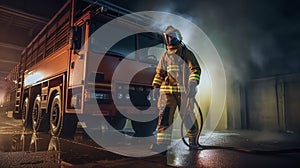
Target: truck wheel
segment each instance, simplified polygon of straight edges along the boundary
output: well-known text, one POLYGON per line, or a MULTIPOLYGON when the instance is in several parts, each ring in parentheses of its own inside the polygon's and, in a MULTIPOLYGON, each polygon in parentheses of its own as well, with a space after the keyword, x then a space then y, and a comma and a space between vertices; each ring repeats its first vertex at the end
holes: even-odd
POLYGON ((158 121, 158 118, 155 119, 147 122, 143 122, 135 121, 131 120, 132 128, 133 128, 135 132, 135 136, 144 137, 150 136, 154 134, 153 133, 156 129, 158 121))
POLYGON ((30 115, 29 112, 30 114, 29 107, 29 99, 30 98, 26 97, 23 102, 22 107, 22 123, 23 129, 31 128, 29 127, 33 124, 30 123, 32 122, 31 117, 28 116, 30 115))
POLYGON ((32 114, 32 123, 33 131, 36 132, 45 132, 49 130, 49 126, 47 117, 43 112, 41 108, 41 96, 39 95, 38 94, 34 102, 32 114))
POLYGON ((76 115, 66 114, 62 111, 60 95, 58 92, 54 97, 51 104, 50 113, 50 127, 51 135, 56 136, 73 136, 76 130, 77 126, 77 120, 78 122, 76 115))
POLYGON ((125 126, 126 122, 126 118, 122 117, 105 117, 105 118, 107 121, 114 129, 118 130, 122 130, 125 126))

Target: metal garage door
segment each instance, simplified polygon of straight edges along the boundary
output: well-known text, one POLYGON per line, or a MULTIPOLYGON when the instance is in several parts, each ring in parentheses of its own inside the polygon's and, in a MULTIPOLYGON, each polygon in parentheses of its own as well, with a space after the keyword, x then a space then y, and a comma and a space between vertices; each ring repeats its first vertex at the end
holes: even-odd
POLYGON ((286 124, 286 129, 292 131, 300 132, 300 79, 294 78, 286 81, 284 86, 285 93, 285 97, 284 101, 285 103, 285 107, 284 105, 286 120, 285 118, 286 124))
POLYGON ((272 78, 268 79, 263 79, 255 80, 251 81, 247 88, 247 124, 249 129, 255 129, 264 130, 262 129, 274 130, 279 129, 278 114, 277 106, 276 89, 276 82, 277 81, 272 78))
POLYGON ((300 74, 292 74, 294 75, 276 76, 278 77, 260 79, 252 80, 249 84, 246 91, 247 105, 246 103, 247 109, 246 115, 247 121, 247 125, 249 129, 274 129, 287 130, 296 132, 300 132, 300 74))

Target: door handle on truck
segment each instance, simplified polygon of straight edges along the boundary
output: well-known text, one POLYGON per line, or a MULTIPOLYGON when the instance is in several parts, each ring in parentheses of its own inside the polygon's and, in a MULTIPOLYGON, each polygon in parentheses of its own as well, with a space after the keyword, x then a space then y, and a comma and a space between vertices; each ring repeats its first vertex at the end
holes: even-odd
POLYGON ((70 65, 71 69, 74 69, 75 65, 75 62, 74 61, 70 63, 72 64, 70 65))

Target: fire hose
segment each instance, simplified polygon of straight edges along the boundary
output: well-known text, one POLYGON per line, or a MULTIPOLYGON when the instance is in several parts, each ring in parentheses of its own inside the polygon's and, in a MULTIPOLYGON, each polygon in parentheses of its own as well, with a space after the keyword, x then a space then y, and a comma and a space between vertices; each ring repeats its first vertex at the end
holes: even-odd
MULTIPOLYGON (((191 146, 187 142, 184 137, 183 132, 183 125, 187 114, 187 110, 184 114, 182 118, 181 126, 181 138, 185 145, 192 149, 201 150, 219 149, 235 151, 240 152, 256 154, 274 154, 291 153, 300 152, 300 148, 283 149, 277 150, 257 150, 239 147, 231 146, 210 145, 203 145, 199 143, 200 135, 202 131, 203 127, 203 114, 199 105, 195 98, 196 97, 191 98, 187 97, 186 100, 187 100, 186 105, 186 109, 187 109, 189 108, 187 106, 190 105, 190 101, 194 101, 192 102, 196 105, 200 118, 200 125, 196 138, 197 147, 191 146)), ((182 51, 182 55, 185 55, 186 48, 185 44, 181 41, 181 45, 183 49, 182 51)), ((183 71, 182 69, 183 75, 183 79, 186 79, 186 68, 182 65, 183 71)), ((184 56, 183 58, 185 63, 186 61, 187 63, 186 57, 184 56)), ((185 86, 186 88, 185 80, 183 80, 183 86, 185 86)), ((187 91, 187 88, 184 89, 187 91)))
POLYGON ((202 131, 203 127, 203 115, 200 107, 198 103, 195 99, 196 98, 187 98, 187 105, 191 104, 189 102, 189 101, 193 101, 193 102, 196 106, 199 113, 200 119, 200 126, 197 135, 196 139, 197 145, 198 147, 196 148, 189 145, 185 139, 183 133, 183 126, 184 122, 187 112, 185 112, 182 118, 181 127, 181 134, 182 140, 186 146, 187 146, 192 149, 201 150, 220 149, 228 150, 246 153, 257 154, 274 154, 293 153, 300 152, 300 148, 283 149, 275 150, 257 150, 239 147, 231 146, 216 146, 206 145, 202 145, 199 143, 200 135, 202 131))

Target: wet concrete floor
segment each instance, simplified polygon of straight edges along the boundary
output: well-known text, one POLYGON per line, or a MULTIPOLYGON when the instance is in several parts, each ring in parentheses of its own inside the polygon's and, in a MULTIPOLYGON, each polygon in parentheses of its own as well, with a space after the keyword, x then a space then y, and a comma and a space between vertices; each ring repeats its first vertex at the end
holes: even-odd
MULTIPOLYGON (((0 117, 0 168, 13 167, 108 167, 115 167, 148 168, 173 167, 228 167, 232 168, 237 167, 300 167, 300 151, 281 154, 282 153, 272 154, 252 154, 220 149, 191 151, 180 141, 164 156, 159 154, 145 157, 133 157, 120 155, 109 151, 101 147, 96 143, 85 133, 83 129, 78 128, 75 136, 68 138, 61 138, 53 137, 46 133, 41 133, 35 134, 28 130, 24 131, 21 126, 21 121, 4 117, 0 117)), ((249 149, 267 150, 282 149, 291 149, 300 148, 300 139, 298 135, 294 133, 276 132, 263 131, 265 132, 250 131, 224 130, 215 132, 207 138, 202 136, 202 140, 207 139, 204 143, 208 145, 237 146, 249 149)), ((128 146, 126 138, 130 138, 130 132, 117 146, 119 148, 128 146)), ((139 153, 139 149, 131 149, 127 149, 139 153)))

